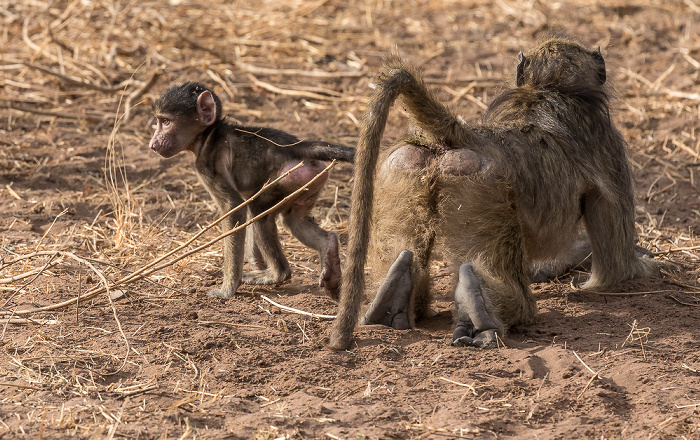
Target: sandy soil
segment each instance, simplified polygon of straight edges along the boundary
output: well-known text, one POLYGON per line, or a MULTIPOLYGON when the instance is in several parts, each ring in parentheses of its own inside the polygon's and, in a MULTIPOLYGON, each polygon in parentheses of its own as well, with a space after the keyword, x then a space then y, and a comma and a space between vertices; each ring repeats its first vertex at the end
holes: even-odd
MULTIPOLYGON (((700 7, 696 0, 672 1, 489 2, 436 0, 408 2, 338 1, 53 1, 1 1, 0 210, 0 438, 227 438, 238 439, 381 438, 700 439, 700 369, 698 291, 700 207, 695 179, 699 159, 700 7), (359 327, 351 350, 337 353, 324 349, 331 321, 280 310, 263 298, 316 314, 334 315, 337 306, 317 285, 318 257, 284 232, 282 241, 293 268, 293 280, 274 286, 244 286, 232 300, 208 298, 205 293, 221 281, 220 243, 147 277, 66 306, 60 304, 138 269, 181 244, 215 218, 215 207, 194 174, 190 155, 163 160, 146 148, 153 128, 149 104, 170 84, 193 79, 211 84, 223 100, 226 114, 245 123, 283 128, 300 136, 353 144, 372 78, 385 54, 397 50, 421 66, 437 93, 467 120, 475 120, 513 72, 517 53, 558 27, 593 47, 600 44, 618 94, 613 116, 629 142, 638 188, 638 231, 642 245, 682 268, 660 280, 636 280, 621 284, 606 295, 576 289, 577 273, 556 283, 533 285, 540 313, 538 324, 512 330, 499 350, 451 348, 451 277, 440 260, 433 265, 436 316, 405 332, 374 326, 359 327), (24 316, 11 312, 53 305, 54 310, 24 316), (15 281, 7 279, 36 269, 42 272, 15 281), (308 72, 336 72, 337 77, 318 77, 308 72)), ((351 166, 337 166, 315 212, 319 224, 346 239, 351 166)), ((405 129, 405 119, 395 110, 385 139, 398 139, 405 129)), ((217 235, 210 230, 198 243, 217 235)))

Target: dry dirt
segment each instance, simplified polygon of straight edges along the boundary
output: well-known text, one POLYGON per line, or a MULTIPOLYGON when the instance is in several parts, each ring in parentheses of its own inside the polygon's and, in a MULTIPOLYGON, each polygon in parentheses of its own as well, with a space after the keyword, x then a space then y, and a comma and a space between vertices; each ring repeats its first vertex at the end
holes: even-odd
MULTIPOLYGON (((700 439, 699 252, 695 235, 700 227, 697 175, 700 153, 700 5, 697 0, 525 1, 259 1, 0 0, 0 81, 0 315, 0 438, 300 438, 379 438, 700 439), (440 96, 468 121, 476 120, 513 71, 517 53, 558 27, 590 46, 601 46, 618 93, 613 115, 629 142, 638 188, 638 231, 642 245, 682 267, 662 280, 639 280, 618 285, 609 295, 579 291, 568 277, 559 283, 533 285, 541 316, 537 325, 512 330, 499 350, 451 348, 450 275, 439 260, 434 265, 437 316, 406 332, 374 326, 359 328, 350 351, 336 353, 323 349, 331 321, 280 310, 262 297, 311 313, 334 314, 337 306, 317 285, 318 257, 285 233, 282 240, 293 268, 293 280, 274 286, 244 286, 234 299, 209 299, 205 293, 220 281, 220 243, 140 280, 112 289, 112 301, 104 292, 66 305, 61 304, 130 273, 177 247, 216 217, 214 206, 192 170, 192 156, 161 159, 146 147, 152 130, 150 103, 170 84, 195 79, 212 85, 222 98, 226 114, 245 123, 278 127, 301 136, 353 144, 372 78, 385 54, 397 50, 420 65, 440 96), (21 310, 54 305, 51 311, 22 315, 21 310), (9 281, 36 268, 41 274, 9 281), (335 72, 335 77, 314 76, 313 72, 335 72)), ((338 232, 345 244, 351 166, 338 166, 317 207, 316 218, 325 228, 338 232)), ((400 137, 406 121, 394 110, 386 141, 400 137)), ((198 243, 215 236, 210 230, 198 243)))

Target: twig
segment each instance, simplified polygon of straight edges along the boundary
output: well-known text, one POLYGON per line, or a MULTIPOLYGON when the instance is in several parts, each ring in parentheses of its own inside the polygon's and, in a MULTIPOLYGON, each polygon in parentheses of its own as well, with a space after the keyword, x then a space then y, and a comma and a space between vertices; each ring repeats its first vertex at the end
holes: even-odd
POLYGON ((246 72, 267 75, 300 76, 319 78, 335 78, 356 77, 360 77, 364 75, 364 73, 360 71, 350 72, 344 72, 310 71, 298 69, 280 69, 261 67, 252 65, 239 60, 235 61, 235 65, 246 72))
POLYGON ((575 400, 579 400, 585 392, 590 386, 594 380, 598 378, 602 378, 599 374, 599 372, 596 372, 589 367, 581 358, 576 352, 572 350, 572 352, 575 356, 582 364, 585 368, 593 374, 593 375, 581 392, 579 394, 575 400))
MULTIPOLYGON (((29 271, 12 277, 4 278, 0 279, 0 284, 9 284, 42 272, 43 271, 60 263, 61 262, 55 261, 50 261, 48 264, 41 268, 33 269, 29 271)), ((57 252, 51 252, 52 255, 57 252)))
POLYGON ((579 400, 585 392, 590 386, 595 379, 600 377, 599 376, 598 373, 595 373, 591 378, 583 389, 579 394, 576 399, 577 400, 579 400))
POLYGON ((61 321, 50 319, 43 319, 19 318, 11 318, 7 319, 0 319, 0 323, 5 324, 28 324, 49 325, 54 325, 59 323, 61 321))
POLYGON ((182 34, 178 33, 179 37, 195 48, 208 52, 225 62, 236 66, 241 70, 246 72, 267 75, 302 76, 317 78, 334 78, 359 77, 364 75, 362 71, 350 72, 309 71, 298 69, 280 69, 260 67, 249 64, 238 59, 234 60, 222 53, 214 49, 206 47, 182 34))
POLYGON ((696 250, 700 250, 700 246, 689 246, 687 247, 669 248, 669 249, 661 251, 657 251, 653 252, 653 255, 663 255, 675 252, 691 251, 696 250))
POLYGON ((286 306, 277 303, 265 296, 261 294, 261 298, 274 306, 279 308, 290 312, 299 314, 313 317, 324 320, 332 320, 337 317, 334 315, 325 315, 308 312, 286 306))
MULTIPOLYGON (((170 261, 154 267, 148 274, 152 273, 163 268, 171 265, 210 246, 218 241, 235 233, 254 223, 260 219, 272 213, 293 199, 298 195, 303 192, 318 179, 336 165, 338 161, 334 161, 307 183, 294 192, 284 198, 272 207, 239 226, 233 228, 227 232, 223 233, 206 243, 170 261)), ((209 229, 229 215, 238 210, 238 208, 247 205, 251 199, 248 199, 236 208, 232 209, 227 215, 222 216, 214 223, 205 229, 209 229)), ((279 181, 281 177, 289 174, 303 164, 302 162, 278 178, 274 182, 279 181)), ((264 190, 261 190, 253 196, 256 196, 264 190)), ((204 231, 203 229, 197 236, 201 235, 204 231)), ((268 189, 271 184, 263 188, 268 189)), ((173 251, 168 254, 172 255, 173 251)))
POLYGON ((273 85, 258 79, 251 74, 248 74, 250 80, 257 86, 274 93, 282 95, 302 97, 338 102, 347 102, 354 101, 355 97, 338 97, 328 96, 317 93, 305 91, 297 90, 282 89, 273 85))
POLYGON ((11 387, 24 389, 28 389, 36 391, 40 391, 43 389, 30 386, 22 385, 7 383, 0 383, 0 386, 7 387, 11 387))
POLYGON ((121 365, 114 373, 101 373, 104 375, 113 375, 118 373, 125 367, 131 349, 130 344, 126 335, 124 332, 117 314, 116 308, 114 305, 113 299, 109 293, 110 287, 109 283, 102 273, 88 261, 79 257, 71 252, 64 252, 65 255, 70 257, 77 261, 82 263, 89 267, 103 282, 105 291, 113 313, 118 329, 124 340, 126 347, 126 353, 121 365))
POLYGON ((102 86, 91 83, 82 79, 61 74, 45 67, 29 63, 24 63, 25 66, 32 69, 35 69, 58 78, 70 85, 82 87, 106 93, 115 93, 138 81, 131 78, 113 86, 102 86))
POLYGON ((478 395, 474 387, 471 385, 466 384, 455 381, 441 376, 439 379, 456 385, 468 388, 474 395, 478 395))
MULTIPOLYGON (((213 244, 230 235, 243 229, 254 222, 278 209, 303 192, 336 165, 338 161, 333 161, 323 170, 305 184, 275 205, 262 213, 252 218, 245 223, 232 229, 199 247, 179 257, 158 266, 157 264, 189 245, 206 231, 222 221, 228 216, 245 206, 269 187, 302 165, 303 163, 299 164, 280 176, 270 183, 265 185, 260 191, 238 206, 234 208, 206 227, 182 245, 160 257, 136 271, 112 283, 107 287, 111 288, 139 280, 163 268, 171 265, 213 244)), ((106 287, 99 287, 75 298, 56 304, 48 306, 15 311, 0 311, 0 316, 8 316, 12 315, 23 316, 44 312, 56 310, 93 297, 106 291, 106 287)))
POLYGON ((13 110, 42 115, 73 120, 80 120, 85 119, 89 121, 98 122, 110 117, 107 115, 90 114, 86 113, 82 115, 69 114, 64 112, 35 109, 12 103, 13 102, 8 102, 8 108, 13 110))
MULTIPOLYGON (((58 252, 53 252, 53 253, 45 265, 37 271, 32 278, 32 279, 27 282, 13 291, 13 292, 2 305, 2 308, 6 307, 18 293, 22 291, 26 287, 35 281, 49 266, 52 261, 58 254, 58 252)), ((57 265, 60 262, 56 262, 57 265)))
POLYGON ((589 293, 604 296, 616 296, 620 297, 635 296, 651 294, 658 294, 663 293, 672 292, 672 290, 642 291, 636 292, 602 292, 584 289, 576 289, 575 292, 589 293))
POLYGON ((597 374, 597 372, 596 372, 589 367, 581 358, 576 352, 572 350, 572 352, 575 356, 583 365, 589 371, 593 374, 597 374))
POLYGON ((161 74, 161 71, 157 71, 152 73, 152 74, 148 81, 139 88, 134 91, 129 95, 125 101, 125 110, 123 116, 123 122, 126 122, 130 120, 132 114, 133 102, 139 99, 144 94, 153 87, 161 74))
POLYGON ((627 337, 621 346, 621 349, 629 341, 639 340, 644 359, 646 360, 646 354, 644 346, 644 339, 647 338, 651 330, 649 327, 639 329, 637 323, 636 318, 631 325, 631 330, 627 337))
POLYGON ((222 325, 226 326, 237 327, 257 329, 267 329, 267 327, 257 325, 243 324, 227 322, 219 321, 205 321, 201 320, 196 322, 201 325, 222 325))
POLYGON ((700 306, 700 304, 695 303, 695 304, 682 301, 678 299, 672 295, 666 295, 666 296, 679 304, 692 307, 696 307, 700 306))
POLYGON ((686 364, 684 362, 681 366, 681 367, 690 371, 696 374, 700 374, 700 370, 692 368, 686 364))

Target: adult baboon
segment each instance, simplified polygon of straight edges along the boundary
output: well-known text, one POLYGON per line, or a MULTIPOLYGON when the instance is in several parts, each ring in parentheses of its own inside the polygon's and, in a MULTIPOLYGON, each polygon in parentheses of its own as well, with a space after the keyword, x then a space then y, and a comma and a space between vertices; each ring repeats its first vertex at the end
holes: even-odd
MULTIPOLYGON (((241 126, 230 123, 223 117, 219 98, 206 86, 192 81, 168 89, 153 105, 157 125, 149 147, 163 157, 170 157, 183 151, 192 151, 196 157, 195 168, 200 179, 222 212, 227 212, 260 190, 264 185, 304 161, 304 166, 294 171, 266 191, 246 207, 251 217, 264 212, 307 183, 325 168, 324 160, 353 161, 355 148, 319 141, 305 141, 285 132, 270 128, 241 126)), ((224 242, 223 284, 221 288, 209 292, 209 296, 228 298, 234 295, 241 281, 254 284, 269 284, 283 281, 291 277, 291 270, 282 249, 277 232, 275 217, 279 212, 284 223, 298 240, 319 252, 321 267, 319 285, 325 288, 331 296, 336 298, 341 278, 338 236, 321 229, 309 214, 327 178, 325 174, 303 193, 275 212, 250 225, 246 241, 246 231, 242 230, 227 237, 224 242), (244 243, 248 261, 256 270, 243 274, 244 243)), ((229 230, 247 220, 244 209, 224 219, 224 229, 229 230)))
POLYGON ((592 250, 592 271, 584 289, 601 289, 627 279, 658 274, 662 263, 635 253, 633 177, 628 163, 625 141, 610 119, 605 64, 599 48, 591 51, 565 38, 550 38, 526 55, 520 54, 515 87, 506 90, 494 99, 479 124, 466 124, 437 100, 416 71, 395 56, 386 63, 370 100, 358 142, 349 230, 348 263, 344 271, 338 315, 331 333, 330 348, 348 348, 360 309, 364 283, 363 271, 371 230, 374 234, 372 270, 386 276, 362 323, 383 323, 398 329, 408 328, 429 311, 429 262, 434 249, 439 249, 459 278, 455 289, 456 322, 453 345, 489 346, 511 325, 533 323, 537 305, 529 288, 531 264, 566 257, 574 239, 585 231, 592 250), (391 105, 399 97, 418 131, 415 138, 382 153, 378 172, 374 172, 380 155, 380 141, 391 105))

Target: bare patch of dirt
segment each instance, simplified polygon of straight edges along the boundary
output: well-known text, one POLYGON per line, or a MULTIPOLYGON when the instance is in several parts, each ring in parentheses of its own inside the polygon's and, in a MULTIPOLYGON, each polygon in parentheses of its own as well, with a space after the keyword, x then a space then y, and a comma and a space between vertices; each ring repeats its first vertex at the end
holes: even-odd
MULTIPOLYGON (((700 105, 700 7, 695 0, 671 1, 456 2, 292 1, 5 1, 1 1, 0 218, 0 437, 4 438, 343 438, 596 438, 700 438, 699 268, 696 235, 700 226, 697 179, 700 105), (169 85, 193 79, 211 84, 222 98, 226 114, 245 123, 285 129, 301 137, 353 144, 372 78, 385 55, 396 49, 421 66, 440 97, 468 120, 476 120, 513 71, 517 53, 558 27, 593 47, 600 44, 618 93, 613 115, 628 140, 638 185, 638 233, 644 246, 682 267, 662 280, 637 280, 618 285, 611 296, 577 290, 569 281, 534 286, 541 318, 536 325, 512 330, 502 348, 489 351, 451 347, 451 277, 441 261, 434 264, 436 315, 408 332, 372 326, 358 328, 352 349, 338 354, 324 348, 331 321, 282 311, 262 298, 318 314, 334 315, 336 304, 317 287, 318 257, 287 234, 281 237, 293 268, 293 280, 276 286, 244 286, 234 299, 208 298, 205 293, 220 281, 220 244, 137 281, 64 307, 60 304, 128 274, 178 246, 215 218, 215 207, 196 178, 189 155, 163 160, 146 148, 152 130, 149 105, 169 85), (53 305, 55 310, 18 317, 9 312, 53 305), (336 78, 318 77, 308 72, 335 72, 336 78), (6 279, 39 269, 22 279, 6 279)), ((316 209, 316 220, 345 239, 351 166, 338 165, 316 209)), ((398 109, 392 115, 386 141, 399 137, 406 126, 398 109)), ((211 230, 198 243, 215 236, 211 230)))

